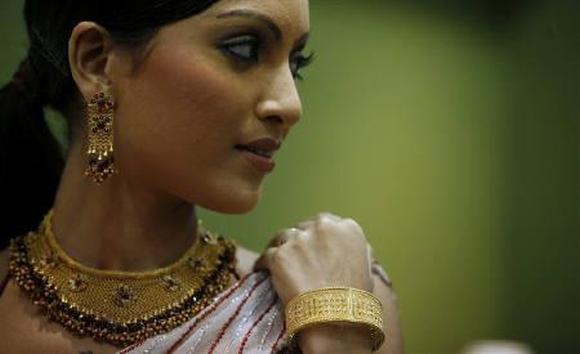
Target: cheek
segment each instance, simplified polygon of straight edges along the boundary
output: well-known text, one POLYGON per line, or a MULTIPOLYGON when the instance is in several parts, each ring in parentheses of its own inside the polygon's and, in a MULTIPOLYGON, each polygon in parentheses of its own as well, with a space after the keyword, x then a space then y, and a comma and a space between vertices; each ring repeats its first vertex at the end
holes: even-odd
POLYGON ((245 164, 233 146, 239 142, 251 121, 253 105, 252 86, 236 76, 215 57, 194 55, 194 49, 160 49, 156 53, 152 52, 141 71, 125 83, 119 92, 123 94, 119 103, 119 118, 116 122, 120 132, 116 149, 119 153, 121 167, 134 178, 153 184, 185 199, 201 201, 217 210, 216 200, 222 200, 217 196, 227 196, 226 200, 233 200, 236 195, 246 204, 255 201, 260 180, 245 164))
POLYGON ((227 72, 216 63, 206 58, 193 55, 194 49, 158 48, 148 58, 146 64, 136 79, 130 85, 126 99, 128 122, 134 144, 140 145, 141 149, 149 145, 148 153, 157 153, 161 158, 169 156, 183 157, 184 152, 190 154, 194 150, 198 159, 202 159, 205 151, 218 149, 229 140, 235 141, 244 116, 247 116, 248 104, 240 94, 232 77, 228 77, 227 72))
POLYGON ((173 133, 186 132, 198 134, 203 133, 207 134, 217 126, 228 125, 236 116, 231 114, 243 106, 231 80, 213 63, 202 57, 196 57, 182 50, 183 54, 176 50, 171 54, 161 54, 151 58, 148 68, 143 77, 144 97, 147 102, 147 112, 155 112, 156 117, 151 117, 154 121, 162 117, 163 121, 159 128, 163 129, 178 130, 173 133))

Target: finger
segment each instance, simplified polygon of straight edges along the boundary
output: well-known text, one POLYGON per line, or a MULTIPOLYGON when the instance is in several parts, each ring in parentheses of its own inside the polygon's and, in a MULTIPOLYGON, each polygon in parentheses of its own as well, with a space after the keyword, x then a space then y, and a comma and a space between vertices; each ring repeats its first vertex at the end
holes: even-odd
POLYGON ((275 252, 277 251, 277 247, 270 247, 263 252, 255 262, 253 268, 254 271, 269 271, 272 257, 275 252))
POLYGON ((278 247, 286 243, 290 240, 296 237, 301 234, 303 230, 293 227, 292 228, 284 229, 277 232, 270 242, 269 242, 267 247, 278 247))
POLYGON ((372 262, 371 263, 375 262, 374 253, 371 245, 368 241, 367 244, 368 259, 372 262))
POLYGON ((317 219, 320 219, 325 217, 328 218, 335 220, 338 220, 336 221, 343 219, 343 218, 333 213, 329 212, 322 212, 317 215, 317 219))
POLYGON ((306 220, 296 224, 296 227, 300 229, 305 230, 313 227, 316 221, 314 220, 306 220))
POLYGON ((317 222, 324 218, 327 218, 334 221, 340 221, 344 219, 332 213, 328 212, 321 212, 314 217, 304 220, 298 223, 296 226, 301 229, 307 229, 313 227, 316 223, 317 222))
POLYGON ((364 231, 361 225, 355 220, 351 218, 345 218, 341 220, 343 221, 341 222, 347 225, 353 229, 364 234, 364 231))
MULTIPOLYGON (((373 267, 376 262, 377 262, 375 258, 374 259, 373 250, 371 245, 368 241, 367 243, 367 249, 369 264, 369 271, 372 276, 373 272, 373 267)), ((371 285, 372 287, 372 292, 374 292, 374 280, 371 285)))

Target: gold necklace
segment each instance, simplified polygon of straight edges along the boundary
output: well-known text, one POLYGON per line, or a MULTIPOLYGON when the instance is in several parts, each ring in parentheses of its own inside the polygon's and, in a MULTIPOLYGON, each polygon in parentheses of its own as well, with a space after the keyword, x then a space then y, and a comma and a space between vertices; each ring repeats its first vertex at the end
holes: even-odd
POLYGON ((87 336, 120 347, 129 345, 168 331, 184 323, 209 304, 213 298, 226 289, 235 273, 236 261, 236 246, 232 241, 204 229, 200 222, 198 240, 179 260, 168 266, 147 272, 133 272, 100 270, 84 266, 68 256, 58 244, 52 230, 52 209, 45 216, 37 231, 13 239, 11 243, 10 273, 20 288, 50 319, 59 323, 70 331, 80 336, 87 336))

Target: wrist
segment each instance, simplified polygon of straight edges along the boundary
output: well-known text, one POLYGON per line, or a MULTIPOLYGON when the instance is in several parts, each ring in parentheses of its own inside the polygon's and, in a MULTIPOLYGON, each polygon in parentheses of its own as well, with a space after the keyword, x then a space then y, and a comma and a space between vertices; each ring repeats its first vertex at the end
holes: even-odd
POLYGON ((295 337, 298 345, 304 354, 318 354, 322 353, 345 354, 367 354, 371 353, 371 343, 367 329, 363 326, 346 323, 330 323, 326 324, 305 328, 295 337))

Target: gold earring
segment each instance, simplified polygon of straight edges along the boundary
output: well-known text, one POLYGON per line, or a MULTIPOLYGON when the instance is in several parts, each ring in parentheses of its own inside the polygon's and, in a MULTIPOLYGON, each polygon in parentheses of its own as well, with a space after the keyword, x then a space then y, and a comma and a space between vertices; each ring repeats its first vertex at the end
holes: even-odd
POLYGON ((113 130, 114 104, 112 96, 103 92, 96 93, 87 105, 88 127, 88 146, 87 150, 88 164, 84 174, 91 177, 95 183, 100 184, 110 177, 112 174, 117 172, 114 164, 113 145, 113 130))

